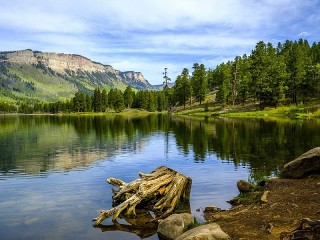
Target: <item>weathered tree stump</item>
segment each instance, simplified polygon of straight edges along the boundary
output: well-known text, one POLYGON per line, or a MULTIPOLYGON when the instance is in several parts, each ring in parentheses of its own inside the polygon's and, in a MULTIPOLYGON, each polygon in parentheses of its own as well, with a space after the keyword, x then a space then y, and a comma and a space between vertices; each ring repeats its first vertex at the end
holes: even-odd
POLYGON ((101 212, 100 216, 93 219, 95 226, 99 225, 102 221, 111 216, 113 221, 121 214, 128 216, 136 216, 136 208, 142 208, 153 212, 156 217, 153 221, 164 218, 173 213, 177 206, 181 203, 189 203, 191 187, 192 182, 191 178, 185 176, 169 168, 163 166, 156 169, 149 174, 139 173, 140 178, 129 183, 126 183, 120 179, 108 178, 107 182, 117 187, 118 191, 113 189, 113 208, 101 212))

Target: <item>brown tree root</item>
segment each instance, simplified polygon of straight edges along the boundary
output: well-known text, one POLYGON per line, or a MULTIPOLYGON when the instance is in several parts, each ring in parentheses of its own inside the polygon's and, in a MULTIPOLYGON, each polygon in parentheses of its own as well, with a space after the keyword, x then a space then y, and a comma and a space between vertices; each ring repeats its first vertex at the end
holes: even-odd
POLYGON ((291 232, 285 232, 281 233, 280 238, 282 240, 286 239, 291 240, 296 240, 300 239, 309 240, 319 240, 320 238, 320 220, 312 220, 309 218, 303 218, 300 222, 299 226, 296 229, 291 232))
POLYGON ((128 216, 136 216, 136 209, 137 207, 146 209, 152 211, 156 216, 155 220, 161 219, 166 217, 173 213, 176 208, 180 203, 185 202, 189 203, 190 193, 192 181, 191 178, 185 176, 169 168, 163 166, 156 169, 149 174, 139 173, 140 178, 129 183, 126 183, 119 179, 112 178, 108 178, 107 182, 117 187, 119 190, 113 190, 113 208, 105 211, 102 211, 99 217, 93 219, 95 226, 100 225, 102 221, 111 216, 113 221, 121 214, 128 216))

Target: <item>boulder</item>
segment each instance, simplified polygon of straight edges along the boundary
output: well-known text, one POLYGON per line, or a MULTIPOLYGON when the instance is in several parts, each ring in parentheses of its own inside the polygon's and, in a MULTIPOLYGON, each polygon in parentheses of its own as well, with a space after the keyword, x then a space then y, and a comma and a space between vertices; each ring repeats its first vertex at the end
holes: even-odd
POLYGON ((244 180, 239 180, 237 183, 237 187, 240 192, 242 193, 246 193, 252 191, 254 187, 254 185, 244 180))
POLYGON ((261 202, 266 203, 268 202, 268 199, 270 192, 268 189, 267 191, 265 191, 261 197, 260 201, 261 199, 261 202))
POLYGON ((192 215, 188 213, 183 213, 179 214, 173 214, 168 217, 160 222, 158 226, 158 230, 157 231, 160 236, 165 239, 171 240, 175 239, 181 235, 187 230, 188 226, 194 223, 194 219, 192 215))
POLYGON ((218 224, 214 223, 210 223, 212 224, 206 224, 189 230, 176 239, 177 240, 214 240, 231 239, 221 228, 218 224))
POLYGON ((281 177, 286 178, 300 178, 305 177, 311 174, 317 173, 318 175, 320 172, 320 147, 317 147, 303 154, 294 160, 284 165, 284 168, 281 173, 281 177))
POLYGON ((217 212, 221 211, 221 209, 214 205, 209 205, 211 206, 206 206, 204 210, 204 212, 217 212))

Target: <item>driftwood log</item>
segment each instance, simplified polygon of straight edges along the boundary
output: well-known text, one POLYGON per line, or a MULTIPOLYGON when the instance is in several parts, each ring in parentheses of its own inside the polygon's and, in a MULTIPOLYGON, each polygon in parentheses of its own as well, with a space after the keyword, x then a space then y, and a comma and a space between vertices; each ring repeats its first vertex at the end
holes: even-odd
POLYGON ((129 183, 127 183, 119 179, 112 178, 108 178, 107 182, 118 188, 118 190, 113 190, 113 208, 101 211, 101 213, 99 217, 93 219, 94 223, 94 226, 98 226, 105 219, 112 216, 112 221, 116 220, 120 214, 132 217, 136 216, 136 208, 146 209, 154 213, 155 217, 152 221, 165 218, 174 212, 177 207, 185 203, 189 204, 190 194, 192 181, 191 178, 185 176, 169 168, 163 166, 156 169, 149 174, 139 173, 140 178, 129 183))

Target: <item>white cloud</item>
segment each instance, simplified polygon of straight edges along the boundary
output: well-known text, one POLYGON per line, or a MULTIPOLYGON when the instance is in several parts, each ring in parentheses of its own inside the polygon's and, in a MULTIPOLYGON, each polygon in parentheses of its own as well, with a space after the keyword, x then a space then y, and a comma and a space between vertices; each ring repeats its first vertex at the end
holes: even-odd
POLYGON ((310 33, 306 32, 302 32, 297 35, 300 37, 305 37, 311 35, 310 33))
POLYGON ((173 75, 179 74, 184 67, 191 68, 194 62, 204 63, 207 68, 212 68, 220 62, 232 59, 237 55, 248 54, 254 47, 255 43, 261 40, 272 42, 301 37, 319 41, 320 34, 317 29, 320 23, 320 10, 318 0, 299 1, 293 0, 177 0, 116 0, 94 0, 90 1, 84 0, 11 0, 1 3, 0 18, 1 50, 7 50, 31 48, 35 50, 50 51, 80 54, 105 64, 110 64, 120 70, 133 70, 140 71, 153 83, 161 83, 162 78, 159 79, 164 67, 168 67, 173 75))

